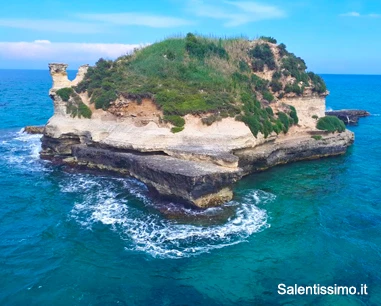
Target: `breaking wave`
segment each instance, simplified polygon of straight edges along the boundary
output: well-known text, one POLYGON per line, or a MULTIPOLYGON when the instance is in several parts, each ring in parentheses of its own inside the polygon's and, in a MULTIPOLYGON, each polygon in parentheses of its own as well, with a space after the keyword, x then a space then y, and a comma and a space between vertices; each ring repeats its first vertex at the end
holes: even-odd
MULTIPOLYGON (((73 194, 76 201, 69 215, 69 220, 74 220, 84 228, 92 230, 93 226, 100 223, 116 232, 125 243, 125 248, 132 251, 145 253, 157 258, 180 258, 193 256, 243 242, 251 235, 270 226, 267 222, 268 217, 263 205, 275 199, 275 195, 259 190, 251 191, 239 196, 238 200, 232 201, 221 207, 198 210, 191 209, 175 203, 165 203, 157 201, 148 195, 147 187, 142 183, 133 179, 125 178, 115 178, 107 176, 97 176, 89 174, 78 174, 66 173, 59 183, 61 192, 73 194)), ((18 132, 11 132, 0 136, 0 149, 3 155, 1 163, 5 163, 5 167, 13 167, 23 172, 28 171, 50 171, 45 162, 40 160, 39 153, 41 148, 40 135, 23 134, 22 130, 18 132)))
POLYGON ((151 210, 155 205, 146 194, 147 190, 143 184, 131 179, 107 179, 97 181, 90 177, 86 178, 77 176, 72 178, 68 185, 62 187, 62 191, 71 192, 86 192, 82 200, 76 203, 71 211, 70 217, 87 229, 91 229, 96 223, 101 223, 119 234, 126 243, 125 249, 133 251, 144 252, 156 258, 180 258, 194 256, 217 249, 243 242, 251 235, 268 227, 266 211, 258 206, 274 200, 275 196, 260 190, 251 191, 242 197, 240 202, 232 201, 223 207, 215 208, 199 211, 184 208, 178 210, 178 205, 170 204, 166 206, 177 210, 180 215, 187 215, 193 217, 184 222, 183 218, 166 218, 157 210, 151 210), (219 224, 203 224, 188 221, 204 217, 207 221, 211 217, 216 218, 223 216, 226 210, 233 212, 219 224), (128 194, 120 194, 120 188, 128 189, 128 194), (132 204, 140 201, 140 205, 132 204))
POLYGON ((35 171, 40 171, 41 169, 39 166, 42 162, 39 157, 39 153, 41 149, 41 140, 40 142, 41 135, 32 135, 23 133, 23 129, 17 132, 12 132, 5 134, 0 137, 0 149, 2 153, 2 158, 8 166, 16 167, 22 170, 35 171))

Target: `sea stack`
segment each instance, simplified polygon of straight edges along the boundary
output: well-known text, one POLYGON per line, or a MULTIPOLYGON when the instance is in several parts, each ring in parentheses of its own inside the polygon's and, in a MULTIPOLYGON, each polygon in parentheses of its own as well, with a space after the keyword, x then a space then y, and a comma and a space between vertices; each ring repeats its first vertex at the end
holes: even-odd
POLYGON ((54 106, 54 114, 44 129, 41 157, 75 166, 111 171, 134 177, 143 182, 160 196, 204 208, 221 205, 233 198, 232 186, 245 175, 283 163, 343 154, 354 139, 354 134, 344 128, 340 119, 325 118, 325 98, 328 94, 323 79, 312 73, 306 73, 306 66, 303 60, 288 52, 284 44, 278 45, 274 39, 265 37, 251 42, 243 39, 229 40, 216 40, 188 34, 185 38, 169 39, 144 48, 114 61, 99 60, 95 67, 81 66, 74 82, 67 79, 66 64, 49 64, 53 85, 50 93, 54 106))

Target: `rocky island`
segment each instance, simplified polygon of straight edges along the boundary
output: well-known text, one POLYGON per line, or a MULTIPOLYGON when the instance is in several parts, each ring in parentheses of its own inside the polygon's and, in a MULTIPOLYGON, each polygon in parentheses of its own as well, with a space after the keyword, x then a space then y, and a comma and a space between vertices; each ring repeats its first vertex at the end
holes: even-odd
POLYGON ((232 185, 244 176, 283 163, 343 154, 354 141, 354 136, 337 117, 325 116, 325 98, 328 94, 324 81, 316 74, 308 71, 304 61, 287 50, 285 44, 278 44, 274 38, 262 37, 253 41, 242 39, 217 39, 198 36, 189 33, 186 37, 168 39, 141 49, 112 61, 100 59, 94 67, 81 66, 74 81, 70 81, 67 76, 67 65, 55 63, 48 65, 54 82, 49 94, 54 103, 54 114, 45 127, 42 139, 42 158, 64 163, 69 165, 116 172, 133 177, 143 182, 158 195, 203 208, 219 205, 233 198, 232 185))

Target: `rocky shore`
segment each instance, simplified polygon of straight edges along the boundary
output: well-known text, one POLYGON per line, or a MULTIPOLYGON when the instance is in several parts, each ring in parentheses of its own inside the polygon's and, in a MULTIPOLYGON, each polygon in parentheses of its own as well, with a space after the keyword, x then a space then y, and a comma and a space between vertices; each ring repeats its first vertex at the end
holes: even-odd
MULTIPOLYGON (((226 118, 209 126, 203 125, 200 118, 191 115, 185 116, 186 124, 184 131, 175 134, 166 126, 159 123, 152 114, 152 105, 145 102, 135 106, 135 115, 129 117, 121 118, 102 110, 93 110, 93 119, 73 118, 65 113, 65 102, 55 93, 61 88, 78 84, 86 72, 87 66, 81 67, 75 81, 71 82, 67 79, 66 64, 50 64, 50 71, 54 81, 50 94, 54 103, 55 113, 43 130, 41 158, 55 160, 73 166, 87 167, 92 169, 112 171, 133 177, 143 182, 160 196, 187 203, 202 208, 217 206, 233 198, 232 186, 245 175, 277 165, 302 160, 313 159, 329 156, 344 154, 347 148, 354 140, 354 134, 347 130, 341 133, 329 133, 315 129, 315 120, 311 116, 324 116, 325 104, 325 96, 309 96, 288 98, 282 102, 294 106, 298 112, 299 124, 290 128, 287 134, 272 134, 266 138, 261 134, 254 138, 247 125, 232 118, 226 118)), ((81 96, 82 101, 92 108, 87 96, 81 96)), ((160 114, 160 109, 155 109, 156 114, 160 114)), ((30 133, 35 129, 28 129, 30 133)))
POLYGON ((350 125, 357 125, 360 117, 366 117, 370 115, 370 113, 364 110, 351 110, 343 109, 345 110, 341 110, 327 111, 325 114, 328 116, 333 116, 337 117, 345 123, 345 124, 350 125))

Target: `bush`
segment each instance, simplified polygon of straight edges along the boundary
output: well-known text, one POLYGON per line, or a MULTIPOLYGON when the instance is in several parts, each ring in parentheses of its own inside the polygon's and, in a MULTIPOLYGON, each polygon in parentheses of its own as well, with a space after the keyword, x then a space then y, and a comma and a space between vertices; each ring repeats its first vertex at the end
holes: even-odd
POLYGON ((172 133, 176 133, 180 132, 184 130, 184 126, 180 126, 182 127, 172 127, 171 130, 172 133))
POLYGON ((282 57, 288 54, 287 50, 286 49, 286 45, 282 43, 278 45, 278 48, 280 57, 282 57))
POLYGON ((245 115, 242 119, 243 122, 247 125, 254 136, 257 137, 258 133, 261 131, 262 127, 257 117, 245 115))
POLYGON ((277 40, 275 38, 266 36, 261 36, 260 39, 264 40, 270 43, 276 44, 277 42, 277 40))
POLYGON ((285 87, 285 91, 286 93, 290 93, 292 92, 298 94, 296 95, 301 95, 303 93, 304 89, 305 88, 302 88, 296 83, 292 84, 287 84, 285 87))
POLYGON ((263 44, 259 45, 256 45, 253 49, 249 51, 249 56, 262 60, 267 66, 269 70, 273 70, 277 67, 276 66, 274 55, 269 45, 267 44, 263 44))
POLYGON ((78 114, 80 119, 82 117, 90 119, 92 116, 92 112, 90 108, 85 104, 82 102, 80 102, 78 108, 78 114))
POLYGON ((319 118, 317 115, 313 115, 312 118, 316 120, 319 118))
POLYGON ((266 108, 266 110, 269 115, 269 116, 273 116, 274 114, 272 109, 270 106, 266 108))
POLYGON ((63 88, 58 90, 57 89, 56 93, 62 100, 66 102, 68 101, 70 97, 74 92, 73 88, 63 88))
POLYGON ((326 92, 327 88, 326 89, 326 85, 324 81, 321 77, 317 75, 312 72, 309 72, 307 73, 309 77, 310 78, 313 85, 313 91, 314 91, 321 94, 322 93, 326 92))
POLYGON ((183 127, 185 124, 185 119, 177 115, 165 115, 163 119, 165 120, 163 121, 169 122, 175 126, 178 127, 183 127))
POLYGON ((92 112, 88 106, 82 102, 82 100, 78 94, 73 91, 72 95, 70 96, 74 99, 67 103, 66 108, 66 112, 71 115, 71 117, 75 118, 76 117, 82 118, 82 117, 90 119, 92 115, 92 112))
POLYGON ((321 117, 317 122, 317 126, 316 124, 317 129, 322 130, 328 131, 333 133, 334 132, 344 132, 346 129, 345 125, 343 121, 334 116, 324 116, 326 117, 321 117))
POLYGON ((297 114, 297 112, 294 106, 290 106, 290 111, 291 109, 290 116, 292 118, 295 125, 298 124, 299 120, 297 114))
POLYGON ((100 109, 107 110, 109 107, 111 102, 116 100, 117 98, 117 96, 115 92, 113 91, 105 91, 101 93, 100 96, 96 97, 93 96, 91 100, 92 101, 96 100, 95 101, 95 107, 96 109, 100 109))
POLYGON ((293 54, 292 53, 288 53, 286 57, 282 59, 282 68, 288 71, 292 77, 296 78, 296 82, 298 83, 300 82, 304 82, 307 86, 310 79, 305 71, 307 67, 304 61, 304 60, 299 57, 297 57, 293 54))
POLYGON ((279 112, 278 115, 278 117, 280 121, 281 122, 283 127, 282 128, 283 132, 286 133, 288 132, 290 124, 289 118, 286 113, 282 112, 279 112))
POLYGON ((265 63, 264 61, 260 59, 257 59, 252 61, 252 68, 254 72, 262 72, 264 71, 264 67, 265 63))
POLYGON ((221 121, 222 119, 222 117, 216 114, 212 114, 214 115, 211 115, 207 117, 205 117, 201 119, 202 123, 207 125, 209 126, 213 124, 214 122, 221 121))
POLYGON ((239 63, 239 68, 241 72, 250 72, 250 68, 248 64, 247 65, 246 61, 242 60, 239 63))
POLYGON ((316 140, 316 141, 321 140, 322 140, 322 136, 320 135, 314 135, 310 137, 316 140))
POLYGON ((274 80, 272 80, 272 83, 271 81, 270 86, 273 92, 277 92, 282 90, 283 88, 282 83, 278 81, 274 80))
POLYGON ((281 77, 281 72, 279 71, 277 71, 273 73, 272 80, 279 80, 281 77))
POLYGON ((271 102, 274 100, 274 96, 268 91, 264 91, 263 94, 263 98, 268 101, 271 102))
POLYGON ((268 81, 257 76, 258 75, 252 74, 251 79, 251 83, 254 87, 255 90, 258 91, 262 92, 266 90, 268 86, 268 81))
POLYGON ((186 37, 186 50, 188 51, 189 55, 197 58, 202 61, 203 60, 204 60, 206 56, 215 55, 216 55, 221 58, 228 59, 229 57, 227 52, 222 46, 218 46, 212 42, 209 42, 205 40, 198 38, 193 34, 192 33, 188 33, 186 37))

